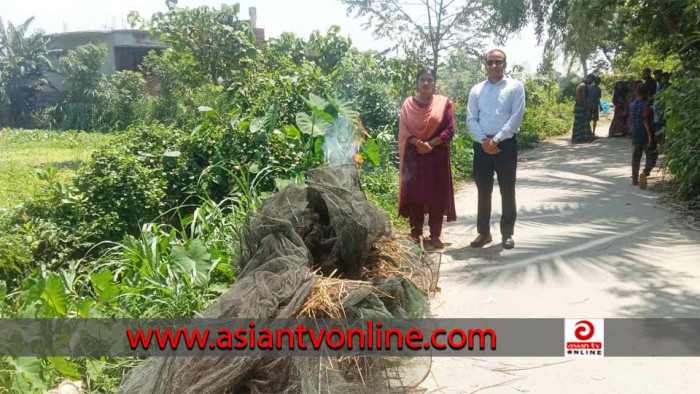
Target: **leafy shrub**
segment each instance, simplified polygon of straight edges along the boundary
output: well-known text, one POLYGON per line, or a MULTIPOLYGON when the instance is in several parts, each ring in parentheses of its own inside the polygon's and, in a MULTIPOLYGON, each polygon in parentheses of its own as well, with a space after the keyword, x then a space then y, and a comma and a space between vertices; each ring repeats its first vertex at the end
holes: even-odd
POLYGON ((92 160, 78 172, 75 183, 76 188, 89 197, 84 205, 83 224, 86 240, 98 243, 103 240, 119 240, 124 233, 133 233, 138 230, 140 223, 153 220, 159 215, 160 201, 164 194, 163 188, 164 183, 158 175, 158 168, 150 168, 144 157, 140 157, 122 148, 107 148, 95 153, 92 160))
POLYGON ((11 226, 7 224, 0 225, 5 229, 14 227, 15 231, 11 233, 7 232, 0 236, 0 276, 5 280, 13 281, 11 280, 28 269, 34 261, 31 247, 31 241, 27 240, 24 235, 19 231, 24 230, 23 226, 11 226))
POLYGON ((700 197, 700 114, 692 108, 700 108, 700 78, 688 76, 684 78, 677 78, 670 88, 663 91, 660 105, 667 120, 665 133, 667 133, 668 139, 663 148, 666 155, 667 164, 670 171, 676 175, 676 191, 681 197, 689 199, 700 197))
POLYGON ((124 128, 138 121, 143 122, 148 122, 151 116, 149 113, 150 107, 150 103, 146 94, 145 89, 146 82, 141 74, 131 71, 120 71, 110 76, 100 93, 101 123, 107 125, 111 128, 124 128))
POLYGON ((544 105, 526 108, 524 119, 520 131, 517 136, 519 148, 528 148, 534 146, 538 142, 548 137, 567 133, 571 128, 573 121, 573 104, 569 102, 548 105, 544 105))
POLYGON ((143 20, 137 15, 130 15, 130 19, 135 22, 140 18, 142 23, 160 34, 159 38, 171 48, 180 53, 187 54, 189 59, 194 61, 193 65, 196 72, 207 77, 212 83, 219 84, 220 79, 223 85, 237 78, 257 55, 257 51, 254 47, 255 39, 249 21, 239 20, 240 4, 229 5, 223 4, 219 10, 204 6, 193 8, 178 8, 175 2, 166 2, 168 9, 166 13, 159 12, 155 14, 148 20, 143 20))
POLYGON ((91 102, 73 102, 67 101, 60 104, 59 105, 56 110, 56 121, 60 129, 67 130, 82 130, 89 131, 99 127, 98 119, 99 113, 99 107, 97 103, 91 102))
POLYGON ((71 102, 93 102, 97 101, 99 91, 105 79, 102 69, 107 57, 107 48, 106 44, 90 44, 78 46, 75 50, 70 51, 68 55, 63 57, 59 61, 59 69, 65 77, 63 84, 66 91, 71 102))
POLYGON ((206 75, 199 73, 197 69, 198 65, 196 59, 189 53, 176 51, 170 48, 158 53, 152 50, 145 59, 142 66, 147 72, 150 77, 154 78, 157 83, 157 97, 153 104, 153 116, 163 123, 168 124, 182 125, 186 124, 194 117, 197 106, 204 104, 195 102, 192 92, 209 81, 206 75))
POLYGON ((402 98, 397 97, 393 91, 393 86, 389 83, 391 70, 387 67, 389 63, 384 61, 381 56, 369 53, 361 53, 352 49, 342 61, 334 78, 337 85, 336 89, 344 93, 357 105, 361 115, 363 123, 368 129, 373 130, 389 127, 395 128, 398 124, 398 116, 402 98))
MULTIPOLYGON (((78 254, 84 253, 93 245, 102 241, 118 241, 127 232, 136 233, 142 223, 152 220, 160 214, 161 200, 165 193, 162 171, 162 152, 176 140, 176 131, 160 126, 129 129, 93 153, 92 159, 80 168, 72 183, 64 184, 56 181, 51 170, 42 175, 47 182, 46 190, 25 203, 18 215, 26 214, 25 222, 51 224, 62 241, 58 244, 34 251, 34 260, 59 264, 78 254)), ((15 225, 21 222, 15 219, 15 225)))
POLYGON ((363 170, 361 174, 361 180, 363 189, 369 198, 373 201, 381 208, 387 212, 392 220, 394 226, 405 229, 409 226, 405 218, 398 216, 398 168, 394 166, 390 165, 388 166, 371 167, 363 170))
POLYGON ((456 133, 450 144, 451 150, 451 160, 453 177, 455 181, 460 181, 468 179, 472 175, 473 161, 473 141, 469 133, 456 133))
POLYGON ((50 130, 54 130, 58 127, 56 120, 56 106, 48 106, 44 107, 36 108, 31 111, 29 118, 29 127, 36 129, 50 130))

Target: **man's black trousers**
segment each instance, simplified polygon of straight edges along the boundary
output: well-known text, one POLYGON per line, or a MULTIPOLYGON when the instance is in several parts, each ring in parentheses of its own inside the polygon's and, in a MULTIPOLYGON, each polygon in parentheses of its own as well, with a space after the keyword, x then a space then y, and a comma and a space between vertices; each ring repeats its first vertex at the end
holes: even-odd
POLYGON ((478 190, 478 202, 477 229, 480 234, 490 234, 491 203, 494 180, 494 172, 496 173, 502 200, 502 214, 500 224, 500 230, 503 238, 513 236, 516 217, 515 187, 517 162, 517 143, 515 136, 499 143, 498 147, 502 151, 494 155, 490 155, 485 152, 479 142, 474 142, 473 174, 478 190))
POLYGON ((646 176, 649 176, 657 161, 658 155, 656 140, 652 140, 650 143, 639 141, 633 141, 632 148, 632 178, 634 181, 638 181, 639 170, 641 162, 642 153, 645 153, 645 167, 643 171, 646 176))

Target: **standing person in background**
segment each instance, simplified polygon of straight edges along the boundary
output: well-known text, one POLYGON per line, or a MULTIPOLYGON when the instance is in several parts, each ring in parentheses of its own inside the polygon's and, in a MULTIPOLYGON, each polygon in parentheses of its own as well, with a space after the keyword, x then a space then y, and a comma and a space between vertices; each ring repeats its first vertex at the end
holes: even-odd
POLYGON ((517 146, 516 135, 522 123, 525 109, 525 88, 521 82, 507 77, 505 71, 507 65, 505 52, 499 49, 493 49, 485 56, 485 70, 488 78, 472 88, 469 95, 467 121, 468 129, 474 140, 473 176, 478 190, 478 202, 477 225, 478 237, 471 242, 471 247, 481 247, 493 241, 490 231, 490 219, 494 172, 496 173, 502 200, 502 211, 500 226, 503 249, 511 249, 515 246, 513 238, 516 215, 515 187, 517 162, 517 146))
POLYGON ((664 70, 658 69, 653 72, 653 78, 657 85, 657 89, 656 89, 655 93, 659 91, 660 90, 660 86, 658 85, 661 83, 663 71, 664 70))
POLYGON ((628 93, 628 85, 626 81, 618 81, 615 85, 613 93, 614 116, 609 128, 608 137, 623 136, 628 134, 628 125, 629 115, 627 99, 628 93))
MULTIPOLYGON (((632 103, 636 100, 637 92, 638 87, 643 85, 643 81, 631 81, 630 84, 629 95, 627 103, 628 113, 630 113, 632 103)), ((628 118, 628 129, 630 135, 633 128, 632 119, 630 115, 628 118)))
POLYGON ((651 77, 651 69, 649 68, 645 68, 642 73, 642 80, 646 88, 647 95, 650 97, 654 95, 656 91, 657 85, 656 81, 651 77))
POLYGON ((595 75, 593 83, 588 86, 588 107, 590 119, 593 122, 591 130, 595 136, 595 132, 599 118, 599 112, 602 108, 601 102, 602 92, 599 86, 601 79, 595 75))
POLYGON ((574 121, 572 129, 572 142, 575 143, 592 141, 593 137, 590 127, 589 118, 590 118, 588 106, 588 85, 594 82, 594 74, 589 74, 583 81, 579 83, 576 89, 574 99, 575 99, 574 112, 574 121))
POLYGON ((646 189, 647 185, 647 179, 656 163, 657 157, 655 136, 653 130, 653 118, 652 109, 649 98, 649 93, 645 84, 638 85, 636 99, 632 104, 630 110, 630 116, 633 126, 631 134, 633 150, 632 157, 632 184, 637 185, 642 189, 646 189), (645 153, 646 158, 643 173, 639 174, 642 153, 645 153))
POLYGON ((408 218, 411 229, 411 236, 414 241, 420 242, 423 233, 424 215, 429 214, 429 222, 431 242, 435 250, 445 247, 440 238, 444 216, 449 221, 456 221, 456 216, 451 168, 449 143, 454 134, 453 104, 447 97, 435 94, 436 73, 432 70, 423 69, 419 71, 416 80, 417 94, 406 99, 401 110, 399 124, 399 215, 408 218))
POLYGON ((658 96, 662 90, 663 86, 662 78, 663 70, 657 69, 653 73, 656 84, 656 89, 650 93, 651 99, 652 104, 653 102, 653 128, 652 132, 655 133, 660 130, 661 116, 659 109, 658 102, 658 96))
POLYGON ((667 89, 671 85, 670 80, 670 73, 668 72, 664 72, 662 75, 661 80, 663 84, 663 89, 667 89))

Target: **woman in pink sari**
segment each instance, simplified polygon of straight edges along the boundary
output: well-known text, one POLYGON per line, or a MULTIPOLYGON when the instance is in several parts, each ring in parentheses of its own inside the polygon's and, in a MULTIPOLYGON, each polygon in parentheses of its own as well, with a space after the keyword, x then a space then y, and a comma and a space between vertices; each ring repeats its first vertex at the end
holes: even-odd
POLYGON ((449 221, 456 221, 456 216, 451 169, 449 143, 454 134, 453 104, 447 97, 435 94, 435 73, 431 70, 424 70, 419 71, 416 81, 418 93, 404 101, 401 111, 399 125, 399 150, 400 164, 399 187, 399 215, 408 218, 411 228, 411 236, 414 241, 419 241, 423 234, 424 215, 429 214, 430 237, 432 245, 437 249, 445 247, 440 238, 444 216, 449 221))

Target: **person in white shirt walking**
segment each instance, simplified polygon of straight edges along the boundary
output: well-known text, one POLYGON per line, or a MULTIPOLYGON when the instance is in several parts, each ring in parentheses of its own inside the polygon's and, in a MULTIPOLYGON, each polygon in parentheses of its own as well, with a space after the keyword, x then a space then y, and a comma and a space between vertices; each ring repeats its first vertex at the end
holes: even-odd
POLYGON ((468 104, 467 122, 469 131, 474 140, 473 174, 478 190, 477 238, 471 242, 471 247, 481 247, 492 241, 490 226, 491 204, 494 172, 496 173, 502 198, 502 212, 500 227, 503 247, 511 250, 514 246, 513 234, 516 217, 515 187, 517 162, 517 146, 516 135, 522 123, 525 109, 525 90, 522 82, 505 77, 506 55, 501 49, 493 49, 487 53, 485 60, 486 80, 474 86, 470 92, 468 104))

